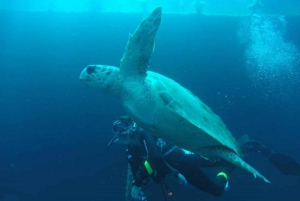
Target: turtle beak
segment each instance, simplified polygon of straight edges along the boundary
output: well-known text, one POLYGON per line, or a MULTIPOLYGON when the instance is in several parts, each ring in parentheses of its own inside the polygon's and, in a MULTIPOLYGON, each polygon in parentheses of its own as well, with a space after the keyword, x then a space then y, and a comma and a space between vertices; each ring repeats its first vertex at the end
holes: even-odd
POLYGON ((86 71, 86 67, 81 73, 79 77, 79 80, 82 81, 91 81, 91 77, 86 71))
POLYGON ((119 140, 118 136, 116 134, 110 141, 107 145, 108 148, 110 146, 119 140))

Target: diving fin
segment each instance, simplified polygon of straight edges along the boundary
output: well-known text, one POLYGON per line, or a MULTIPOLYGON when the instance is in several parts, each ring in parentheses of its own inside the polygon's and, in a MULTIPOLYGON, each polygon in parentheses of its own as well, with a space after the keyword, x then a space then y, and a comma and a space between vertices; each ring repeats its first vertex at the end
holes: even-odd
POLYGON ((286 175, 293 175, 300 176, 300 163, 295 160, 292 158, 284 154, 278 153, 271 153, 269 157, 269 161, 281 172, 286 175))

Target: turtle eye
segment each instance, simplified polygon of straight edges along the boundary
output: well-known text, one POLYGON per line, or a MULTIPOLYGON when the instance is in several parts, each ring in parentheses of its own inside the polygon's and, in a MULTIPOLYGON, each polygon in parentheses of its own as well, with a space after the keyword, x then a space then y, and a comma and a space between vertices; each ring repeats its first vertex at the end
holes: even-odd
POLYGON ((90 74, 91 74, 95 71, 96 67, 94 66, 88 66, 86 70, 87 73, 90 74))

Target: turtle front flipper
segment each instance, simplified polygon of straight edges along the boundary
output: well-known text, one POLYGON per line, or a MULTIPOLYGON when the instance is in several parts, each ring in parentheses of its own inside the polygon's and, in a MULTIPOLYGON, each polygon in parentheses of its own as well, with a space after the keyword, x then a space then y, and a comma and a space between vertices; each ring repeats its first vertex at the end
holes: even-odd
POLYGON ((135 31, 134 34, 130 35, 124 54, 121 60, 120 67, 120 78, 122 82, 125 78, 135 79, 139 79, 139 78, 143 79, 147 76, 147 71, 150 58, 154 49, 154 42, 157 31, 161 23, 162 8, 158 7, 146 18, 143 20, 135 31))

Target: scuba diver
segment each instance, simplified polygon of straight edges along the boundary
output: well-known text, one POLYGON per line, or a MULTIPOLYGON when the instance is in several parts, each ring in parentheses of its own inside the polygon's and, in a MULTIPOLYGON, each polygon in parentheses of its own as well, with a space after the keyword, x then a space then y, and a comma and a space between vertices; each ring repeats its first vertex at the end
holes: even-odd
MULTIPOLYGON (((117 142, 126 145, 127 157, 133 176, 134 181, 131 191, 131 196, 135 201, 146 200, 141 188, 150 177, 156 182, 165 185, 168 195, 172 194, 168 187, 163 181, 165 176, 169 173, 173 173, 179 180, 182 184, 188 183, 203 191, 216 196, 221 196, 224 191, 227 190, 229 177, 235 166, 220 158, 209 158, 190 152, 165 141, 159 138, 157 139, 153 136, 145 131, 141 128, 127 116, 121 116, 114 122, 112 130, 115 135, 107 146, 117 142), (218 172, 213 180, 201 170, 208 167, 219 167, 222 171, 218 172)), ((275 153, 260 143, 249 139, 246 136, 239 140, 241 149, 244 154, 251 153, 258 153, 268 158, 271 163, 280 171, 284 174, 289 175, 296 175, 300 176, 300 164, 296 161, 285 154, 275 153)))
MULTIPOLYGON (((228 175, 225 171, 221 172, 217 175, 215 180, 211 180, 207 175, 202 172, 197 163, 194 163, 194 157, 186 157, 187 155, 191 155, 197 156, 196 162, 200 162, 201 166, 212 166, 210 162, 206 162, 206 159, 198 157, 198 156, 171 144, 168 144, 161 139, 155 139, 153 136, 146 132, 141 128, 127 116, 122 116, 115 121, 112 129, 115 135, 107 146, 109 146, 115 143, 125 144, 127 147, 126 151, 129 165, 130 165, 134 181, 131 191, 131 196, 135 201, 146 200, 141 189, 143 184, 151 177, 155 182, 165 186, 169 196, 173 195, 172 193, 164 181, 165 176, 170 173, 172 173, 178 178, 180 183, 186 185, 187 182, 196 187, 211 194, 218 196, 222 194, 227 185, 228 175)), ((228 162, 223 162, 228 166, 233 167, 228 162)))
POLYGON ((144 182, 151 176, 154 181, 161 184, 165 185, 166 189, 168 189, 167 185, 163 181, 167 174, 172 173, 174 177, 178 179, 181 184, 187 184, 185 177, 177 170, 171 166, 163 159, 159 150, 156 145, 156 141, 153 136, 147 133, 142 129, 136 126, 136 124, 128 117, 120 117, 114 124, 113 131, 116 135, 110 142, 108 145, 109 146, 114 142, 116 142, 127 145, 127 150, 126 148, 128 162, 130 165, 134 180, 132 189, 131 190, 131 197, 135 200, 146 200, 142 193, 141 188, 144 182))

